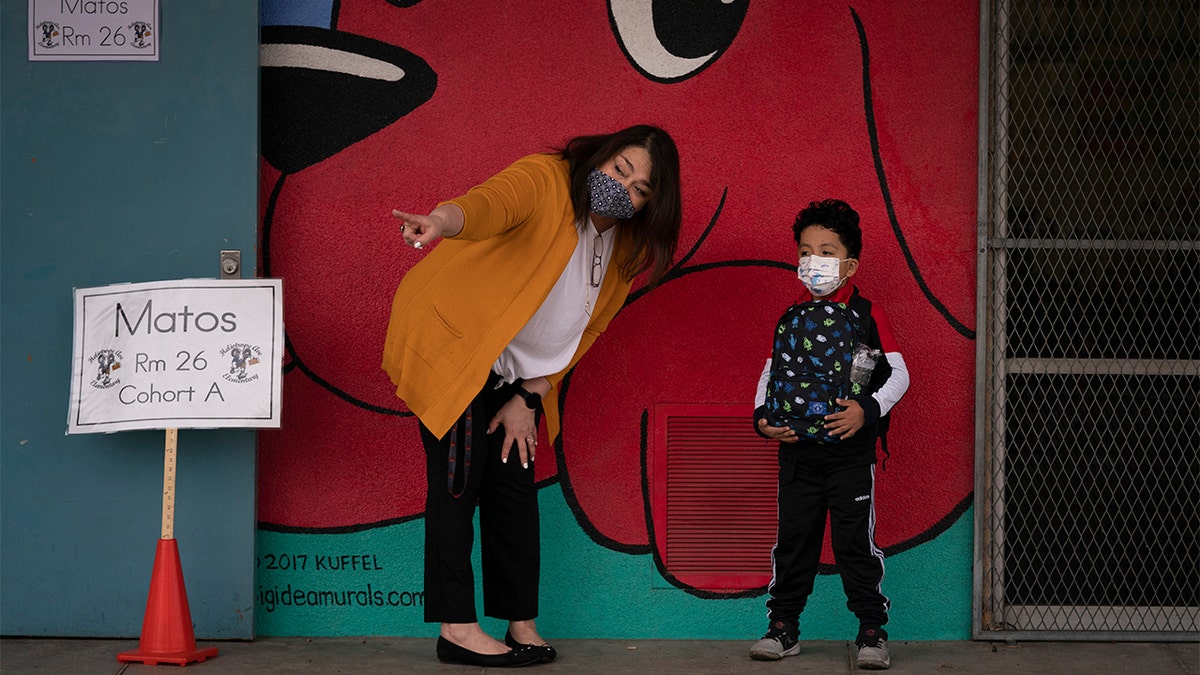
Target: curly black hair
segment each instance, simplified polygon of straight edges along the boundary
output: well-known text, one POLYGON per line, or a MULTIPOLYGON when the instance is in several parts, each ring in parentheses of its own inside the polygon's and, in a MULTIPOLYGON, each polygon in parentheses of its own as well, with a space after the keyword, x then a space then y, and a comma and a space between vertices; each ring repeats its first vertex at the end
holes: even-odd
POLYGON ((792 227, 795 240, 799 245, 802 232, 809 226, 816 225, 823 227, 837 234, 841 242, 846 248, 850 258, 859 259, 862 247, 862 233, 859 225, 860 215, 845 201, 834 199, 826 199, 812 202, 798 214, 792 227))

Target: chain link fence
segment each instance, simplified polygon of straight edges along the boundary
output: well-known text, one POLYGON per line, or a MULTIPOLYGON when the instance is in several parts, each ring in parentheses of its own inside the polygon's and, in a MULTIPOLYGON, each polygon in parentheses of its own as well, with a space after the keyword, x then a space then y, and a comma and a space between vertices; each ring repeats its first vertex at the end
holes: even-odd
POLYGON ((981 186, 980 307, 975 634, 977 638, 1136 640, 1196 640, 1200 635, 1200 147, 1200 6, 1195 0, 994 0, 983 3, 984 88, 981 92, 981 153, 987 163, 981 186))

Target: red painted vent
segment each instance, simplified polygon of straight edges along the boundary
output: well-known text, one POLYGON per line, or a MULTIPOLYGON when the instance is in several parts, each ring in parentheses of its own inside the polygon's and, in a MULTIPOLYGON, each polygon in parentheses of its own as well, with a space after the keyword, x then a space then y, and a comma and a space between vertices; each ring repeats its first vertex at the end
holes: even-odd
POLYGON ((656 404, 653 409, 648 451, 652 517, 657 545, 668 573, 681 583, 700 590, 731 591, 764 588, 771 578, 771 549, 775 540, 777 478, 778 474, 777 443, 763 439, 752 428, 753 406, 749 404, 656 404))

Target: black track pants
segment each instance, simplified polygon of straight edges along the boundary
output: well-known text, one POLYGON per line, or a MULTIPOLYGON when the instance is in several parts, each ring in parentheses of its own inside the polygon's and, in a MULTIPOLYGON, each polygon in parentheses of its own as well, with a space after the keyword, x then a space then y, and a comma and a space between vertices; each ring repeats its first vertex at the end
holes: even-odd
POLYGON ((769 619, 796 625, 812 591, 820 560, 827 515, 829 519, 834 556, 847 599, 847 606, 863 626, 879 627, 887 623, 890 601, 880 592, 884 569, 883 553, 875 546, 874 463, 845 467, 832 465, 820 452, 794 446, 783 446, 780 452, 777 540, 772 552, 773 574, 767 603, 769 619))

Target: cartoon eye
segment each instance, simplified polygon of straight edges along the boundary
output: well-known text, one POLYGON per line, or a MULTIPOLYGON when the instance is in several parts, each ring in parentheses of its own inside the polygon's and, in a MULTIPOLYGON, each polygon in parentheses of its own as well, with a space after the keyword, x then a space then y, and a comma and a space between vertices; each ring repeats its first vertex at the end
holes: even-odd
POLYGON ((680 81, 693 76, 712 63, 733 43, 747 12, 749 0, 609 0, 609 17, 617 41, 634 67, 649 79, 663 83, 680 81))

